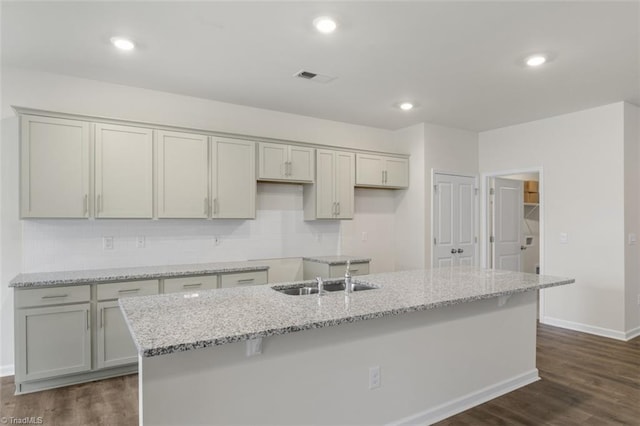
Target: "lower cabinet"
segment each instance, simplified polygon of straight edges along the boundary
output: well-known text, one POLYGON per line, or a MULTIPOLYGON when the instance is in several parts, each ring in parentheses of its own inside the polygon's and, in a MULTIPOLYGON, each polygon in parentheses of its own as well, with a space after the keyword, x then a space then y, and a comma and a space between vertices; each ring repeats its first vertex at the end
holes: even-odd
POLYGON ((164 279, 164 293, 187 292, 193 291, 214 289, 218 288, 218 275, 206 275, 204 276, 199 276, 175 278, 170 278, 164 279))
MULTIPOLYGON (((339 278, 344 277, 346 270, 346 263, 330 264, 304 260, 303 263, 303 279, 307 280, 317 278, 315 277, 330 278, 339 278)), ((350 263, 350 273, 352 276, 365 275, 369 274, 369 262, 350 263)))
POLYGON ((220 280, 220 288, 226 288, 239 287, 255 285, 267 284, 268 278, 267 271, 252 271, 250 272, 230 273, 221 275, 220 280))
POLYGON ((123 315, 119 307, 118 301, 97 302, 97 340, 96 344, 97 352, 97 368, 104 368, 137 363, 137 350, 129 331, 123 315))
POLYGON ((16 383, 24 381, 37 380, 75 373, 90 371, 92 367, 91 358, 91 333, 90 318, 91 304, 89 302, 67 305, 16 309, 16 383))

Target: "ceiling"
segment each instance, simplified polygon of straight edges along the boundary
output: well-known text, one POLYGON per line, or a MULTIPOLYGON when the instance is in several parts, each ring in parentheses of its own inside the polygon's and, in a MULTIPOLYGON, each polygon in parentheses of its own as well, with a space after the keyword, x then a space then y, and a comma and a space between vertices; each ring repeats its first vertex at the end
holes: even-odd
POLYGON ((2 2, 1 57, 3 65, 51 72, 327 119, 394 130, 424 121, 478 132, 624 100, 640 106, 640 2, 503 2, 398 2, 301 2, 58 2, 2 2), (331 14, 339 23, 338 31, 330 35, 319 34, 311 25, 314 17, 331 14), (129 36, 139 47, 130 53, 116 51, 108 42, 113 35, 129 36), (536 69, 524 67, 522 58, 536 52, 549 53, 553 60, 536 69), (337 78, 325 84, 291 77, 302 69, 337 78), (410 99, 419 105, 410 112, 399 111, 396 103, 410 99))

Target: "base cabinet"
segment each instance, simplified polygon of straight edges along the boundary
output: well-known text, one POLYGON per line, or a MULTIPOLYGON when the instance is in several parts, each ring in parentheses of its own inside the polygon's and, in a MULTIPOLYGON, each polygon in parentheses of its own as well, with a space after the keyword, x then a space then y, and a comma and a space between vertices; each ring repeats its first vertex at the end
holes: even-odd
POLYGON ((97 303, 97 368, 104 368, 136 363, 137 361, 137 350, 129 331, 123 315, 119 307, 118 300, 97 303))
POLYGON ((17 325, 16 330, 16 382, 36 380, 75 373, 79 373, 91 370, 91 341, 90 312, 91 306, 89 302, 79 304, 17 309, 16 314, 17 325))
MULTIPOLYGON (((319 277, 326 279, 329 278, 340 278, 344 277, 346 270, 346 263, 330 264, 304 260, 303 263, 303 279, 307 280, 319 277)), ((349 269, 352 276, 365 275, 369 274, 369 262, 359 262, 357 263, 351 263, 349 269)))

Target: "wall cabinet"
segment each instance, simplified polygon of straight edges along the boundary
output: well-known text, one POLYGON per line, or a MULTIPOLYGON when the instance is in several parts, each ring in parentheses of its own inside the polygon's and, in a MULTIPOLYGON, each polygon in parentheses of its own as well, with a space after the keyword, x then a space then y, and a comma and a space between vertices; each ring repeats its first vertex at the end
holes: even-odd
POLYGON ((209 214, 209 188, 208 184, 209 174, 208 145, 208 137, 203 135, 163 131, 156 131, 157 163, 157 218, 207 218, 209 214))
POLYGON ((98 123, 95 128, 95 218, 153 218, 153 167, 153 138, 151 129, 98 123))
POLYGON ((324 219, 352 219, 354 211, 355 160, 355 154, 348 152, 318 149, 316 153, 316 181, 314 185, 304 189, 304 206, 305 220, 324 219))
POLYGON ((211 137, 211 144, 211 198, 212 202, 211 213, 212 218, 255 218, 256 183, 255 160, 256 153, 255 142, 237 139, 211 137))
POLYGON ((409 164, 407 158, 358 153, 356 156, 356 186, 388 188, 407 188, 409 184, 409 164))
POLYGON ((258 150, 259 171, 258 176, 258 180, 288 181, 292 182, 311 183, 314 181, 315 170, 314 155, 315 148, 304 147, 300 146, 260 142, 258 150))
POLYGON ((90 296, 89 288, 81 289, 70 287, 59 287, 54 289, 33 289, 16 292, 15 311, 16 326, 15 330, 16 352, 16 384, 25 381, 38 380, 75 373, 85 372, 91 370, 91 337, 90 316, 91 306, 89 302, 90 296), (82 301, 83 302, 58 305, 59 303, 82 301))
POLYGON ((21 120, 21 218, 85 218, 89 216, 89 123, 81 121, 28 115, 22 115, 21 120))

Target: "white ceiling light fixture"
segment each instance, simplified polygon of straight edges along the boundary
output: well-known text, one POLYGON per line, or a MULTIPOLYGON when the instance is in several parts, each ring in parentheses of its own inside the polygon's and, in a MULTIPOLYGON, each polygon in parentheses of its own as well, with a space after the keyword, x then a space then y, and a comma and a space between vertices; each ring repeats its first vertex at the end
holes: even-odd
POLYGON ((402 102, 398 105, 401 110, 405 111, 409 111, 413 109, 414 108, 414 104, 410 102, 402 102))
POLYGON ((336 30, 337 26, 337 22, 333 18, 326 16, 322 16, 314 19, 313 24, 316 29, 320 32, 324 34, 328 34, 332 33, 336 30))
POLYGON ((530 67, 537 67, 542 65, 546 63, 547 61, 547 56, 542 54, 536 54, 534 55, 528 56, 525 61, 526 65, 530 67))
POLYGON ((120 37, 112 37, 110 40, 113 45, 120 50, 126 51, 130 51, 134 49, 135 48, 135 44, 130 40, 126 38, 120 37))

